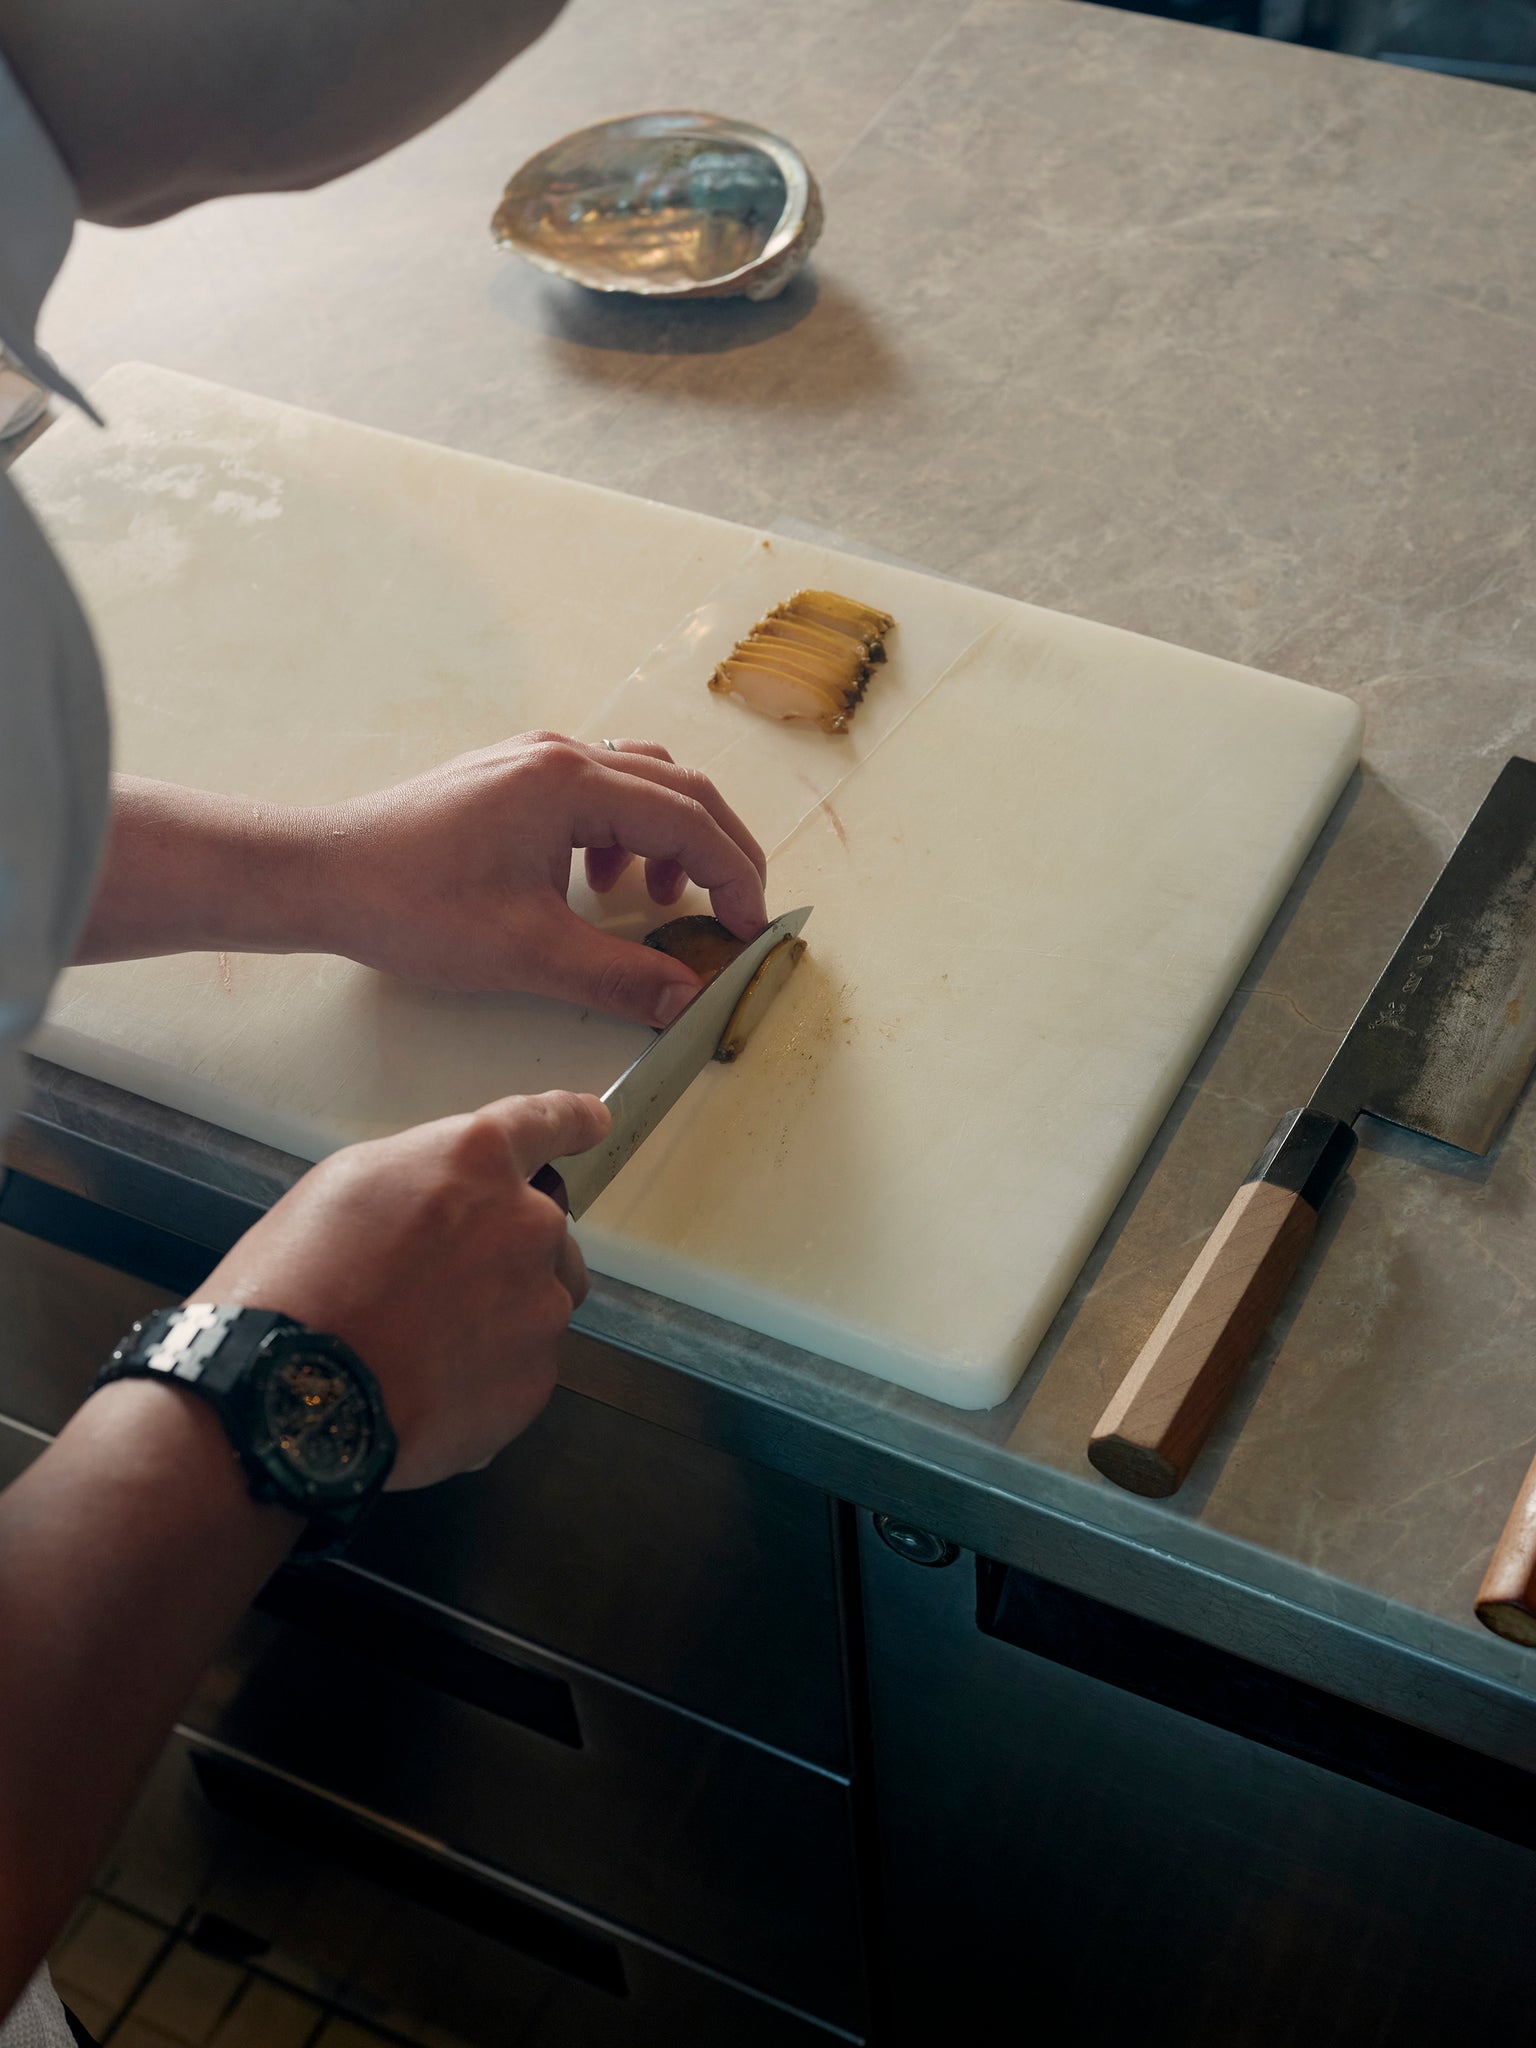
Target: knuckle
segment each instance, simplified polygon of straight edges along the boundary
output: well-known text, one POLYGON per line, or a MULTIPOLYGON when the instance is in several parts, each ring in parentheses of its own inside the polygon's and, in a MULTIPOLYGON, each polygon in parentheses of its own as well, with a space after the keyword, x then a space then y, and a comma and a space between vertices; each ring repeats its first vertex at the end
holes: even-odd
POLYGON ((614 959, 605 962, 595 981, 593 995, 595 1004, 604 1010, 615 1011, 631 1007, 638 1001, 640 994, 640 979, 634 967, 624 960, 614 959))
POLYGON ((467 1114, 449 1142, 449 1154, 452 1165, 459 1172, 477 1176, 487 1172, 506 1168, 507 1146, 504 1132, 497 1120, 482 1110, 467 1114))
POLYGON ((577 743, 559 734, 551 732, 538 734, 529 751, 529 762, 543 778, 557 778, 568 781, 586 772, 591 765, 587 756, 577 743))
POLYGON ((678 803, 681 814, 680 822, 690 837, 712 832, 716 829, 707 805, 695 797, 684 793, 678 793, 678 803))
POLYGON ((309 1168, 290 1193, 328 1194, 345 1184, 358 1170, 358 1163, 354 1156, 355 1148, 348 1147, 332 1153, 309 1168))
POLYGON ((375 1157, 369 1148, 360 1145, 345 1148, 332 1154, 311 1168, 294 1190, 305 1189, 309 1198, 334 1203, 345 1201, 367 1186, 377 1169, 375 1157))
POLYGON ((690 767, 680 767, 677 771, 679 794, 701 810, 707 810, 710 798, 714 795, 713 785, 709 777, 700 770, 690 767))

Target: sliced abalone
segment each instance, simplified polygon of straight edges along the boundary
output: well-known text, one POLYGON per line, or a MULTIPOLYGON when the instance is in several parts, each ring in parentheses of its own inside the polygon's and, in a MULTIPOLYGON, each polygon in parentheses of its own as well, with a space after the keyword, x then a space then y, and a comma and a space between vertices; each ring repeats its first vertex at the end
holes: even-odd
POLYGON ((815 723, 828 732, 843 732, 863 694, 872 664, 885 660, 885 639, 895 626, 892 615, 829 591, 800 591, 768 613, 716 668, 708 686, 718 693, 731 695, 755 711, 781 721, 815 723))

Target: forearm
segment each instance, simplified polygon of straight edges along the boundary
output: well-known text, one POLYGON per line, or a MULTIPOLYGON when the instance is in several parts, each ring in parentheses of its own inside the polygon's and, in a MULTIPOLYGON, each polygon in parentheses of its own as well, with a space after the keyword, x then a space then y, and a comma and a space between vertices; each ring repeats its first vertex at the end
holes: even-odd
POLYGON ((114 779, 111 827, 97 894, 75 958, 80 962, 108 961, 185 951, 323 951, 325 817, 317 811, 254 802, 122 775, 114 779))
POLYGON ((0 2016, 6 2012, 64 1923, 192 1687, 227 1631, 294 1542, 301 1524, 283 1509, 254 1505, 216 1417, 195 1396, 168 1386, 128 1380, 92 1396, 51 1448, 0 1497, 0 1949, 0 2016))

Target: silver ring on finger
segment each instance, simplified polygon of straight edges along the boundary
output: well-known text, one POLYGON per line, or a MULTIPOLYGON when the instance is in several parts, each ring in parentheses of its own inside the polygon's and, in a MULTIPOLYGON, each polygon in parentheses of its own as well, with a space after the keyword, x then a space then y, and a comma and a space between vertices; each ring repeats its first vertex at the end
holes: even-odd
POLYGON ((598 743, 604 748, 610 751, 616 752, 620 751, 613 739, 605 738, 598 743))

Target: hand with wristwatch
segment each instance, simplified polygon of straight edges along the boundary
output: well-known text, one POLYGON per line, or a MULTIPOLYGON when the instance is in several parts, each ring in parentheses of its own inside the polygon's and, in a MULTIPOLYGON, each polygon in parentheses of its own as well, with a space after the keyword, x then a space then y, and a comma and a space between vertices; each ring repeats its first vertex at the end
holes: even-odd
POLYGON ((287 1509, 308 1523, 295 1556, 333 1553, 384 1487, 417 1487, 484 1462, 540 1411, 554 1384, 556 1343, 587 1285, 584 1264, 559 1207, 527 1183, 544 1160, 583 1150, 604 1134, 608 1112, 591 1096, 550 1094, 513 1099, 339 1153, 310 1172, 231 1250, 195 1301, 158 1311, 135 1325, 97 1377, 98 1388, 127 1379, 148 1379, 197 1397, 215 1412, 253 1500, 287 1509), (387 1286, 409 1261, 422 1274, 420 1287, 387 1286))
MULTIPOLYGON (((558 1093, 511 1099, 341 1151, 308 1173, 232 1248, 188 1304, 149 1318, 119 1344, 100 1385, 0 1495, 0 2027, 59 1933, 188 1695, 234 1621, 301 1536, 311 1549, 334 1545, 383 1487, 418 1487, 485 1464, 536 1417, 554 1389, 557 1343, 586 1291, 586 1272, 560 1205, 528 1184, 539 1167, 592 1147, 610 1126, 595 1097, 558 1093)), ((7 622, 5 691, 11 878, 0 995, 0 1121, 22 1076, 14 1054, 71 954, 77 965, 185 954, 334 954, 395 978, 456 992, 537 994, 664 1028, 699 991, 688 966, 580 914, 568 898, 574 851, 600 894, 633 866, 654 903, 671 905, 691 880, 739 938, 766 925, 764 852, 712 782, 645 738, 589 744, 544 731, 516 735, 391 786, 331 803, 279 803, 119 773, 109 785, 105 706, 88 627, 41 535, 15 502, 0 506, 0 604, 7 622)), ((79 215, 121 227, 163 218, 206 197, 311 186, 362 164, 445 114, 550 22, 559 0, 501 0, 497 6, 307 7, 297 43, 285 9, 244 9, 234 32, 210 37, 192 0, 136 9, 0 6, 0 274, 3 323, 33 372, 70 394, 33 345, 34 316, 79 215), (242 87, 254 68, 274 87, 253 98, 242 87)), ((0 429, 23 427, 37 396, 0 364, 0 429)), ((45 2040, 64 2026, 55 2000, 45 2040)))
MULTIPOLYGON (((524 1096, 338 1152, 306 1175, 223 1260, 192 1302, 146 1319, 119 1344, 98 1382, 149 1381, 196 1397, 216 1414, 253 1499, 290 1509, 311 1524, 303 1548, 333 1548, 383 1487, 417 1487, 485 1463, 538 1415, 554 1385, 556 1341, 586 1290, 585 1270, 560 1208, 526 1183, 544 1162, 588 1149, 608 1128, 608 1113, 589 1095, 524 1096)), ((713 786, 646 740, 583 743, 536 731, 458 758, 384 791, 316 809, 250 806, 204 792, 118 778, 108 859, 77 958, 91 962, 190 948, 334 952, 400 978, 442 988, 539 992, 662 1027, 698 992, 698 975, 664 953, 597 929, 566 898, 573 846, 585 847, 588 881, 602 893, 638 862, 654 902, 672 904, 689 878, 709 892, 714 913, 743 938, 765 923, 763 850, 713 786)))
POLYGON ((253 1499, 289 1508, 309 1524, 294 1553, 314 1557, 335 1551, 383 1487, 395 1462, 397 1443, 378 1383, 356 1353, 335 1335, 317 1332, 273 1311, 195 1301, 153 1313, 135 1325, 97 1377, 98 1388, 126 1378, 158 1376, 207 1400, 224 1428, 253 1499))

